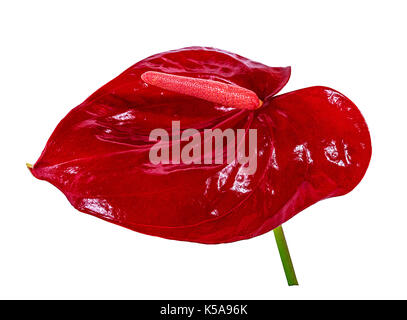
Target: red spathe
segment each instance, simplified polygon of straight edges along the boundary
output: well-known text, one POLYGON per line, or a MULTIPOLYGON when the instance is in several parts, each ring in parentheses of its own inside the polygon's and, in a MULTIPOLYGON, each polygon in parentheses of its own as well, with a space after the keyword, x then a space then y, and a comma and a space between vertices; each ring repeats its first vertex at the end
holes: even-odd
POLYGON ((345 194, 350 191, 359 183, 368 167, 371 155, 371 143, 367 126, 357 107, 347 98, 337 91, 324 87, 310 87, 278 96, 274 96, 288 81, 291 68, 272 68, 231 53, 211 48, 192 47, 157 54, 139 62, 98 90, 63 119, 52 134, 43 152, 31 171, 35 177, 49 181, 63 192, 74 207, 79 210, 139 232, 171 239, 208 243, 230 242, 250 238, 272 230, 305 208, 322 199, 345 194), (244 175, 240 163, 224 164, 152 164, 149 159, 150 148, 157 142, 149 141, 150 130, 163 127, 171 134, 171 121, 180 121, 181 129, 194 128, 200 131, 213 128, 257 129, 258 147, 257 172, 252 175, 244 175), (160 89, 143 82, 140 77, 145 71, 157 71, 177 75, 209 79, 241 86, 255 92, 264 103, 260 109, 253 111, 229 108, 210 102, 160 89))

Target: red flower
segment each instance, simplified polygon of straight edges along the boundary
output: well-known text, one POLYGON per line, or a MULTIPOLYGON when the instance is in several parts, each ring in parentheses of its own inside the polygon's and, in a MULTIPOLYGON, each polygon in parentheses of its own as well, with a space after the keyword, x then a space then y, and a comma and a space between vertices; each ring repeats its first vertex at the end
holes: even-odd
POLYGON ((207 243, 231 242, 256 236, 274 229, 302 210, 322 199, 346 194, 359 183, 368 167, 371 155, 371 143, 367 126, 357 107, 341 93, 327 87, 311 87, 275 96, 287 82, 290 76, 290 68, 272 68, 231 53, 211 48, 192 47, 158 54, 137 63, 98 90, 63 119, 52 134, 42 154, 31 170, 35 177, 49 181, 63 192, 74 207, 81 211, 142 233, 173 239, 207 243), (149 133, 156 128, 171 128, 172 120, 180 120, 181 129, 194 128, 200 131, 207 128, 257 129, 258 147, 257 171, 252 175, 241 174, 241 164, 152 164, 149 159, 149 151, 154 142, 149 141, 149 133), (262 108, 252 111, 227 108, 215 103, 160 89, 142 82, 141 75, 147 71, 157 71, 177 75, 216 80, 237 85, 254 91, 263 102, 262 108))

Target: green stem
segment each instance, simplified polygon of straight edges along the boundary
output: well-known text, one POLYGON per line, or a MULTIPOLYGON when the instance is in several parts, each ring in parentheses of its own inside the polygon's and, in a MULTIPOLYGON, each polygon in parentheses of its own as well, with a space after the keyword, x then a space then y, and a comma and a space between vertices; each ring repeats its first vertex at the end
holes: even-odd
POLYGON ((278 249, 283 266, 284 270, 287 280, 289 286, 298 285, 298 283, 295 272, 294 267, 292 262, 287 244, 281 224, 280 226, 276 228, 273 230, 275 237, 278 249))

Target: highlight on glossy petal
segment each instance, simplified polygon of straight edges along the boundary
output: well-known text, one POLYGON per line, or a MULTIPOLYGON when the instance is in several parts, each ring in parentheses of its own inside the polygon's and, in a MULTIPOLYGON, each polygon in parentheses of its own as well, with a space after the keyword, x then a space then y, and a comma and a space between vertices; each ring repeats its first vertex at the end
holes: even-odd
POLYGON ((181 76, 174 75, 160 72, 148 71, 140 75, 143 81, 151 85, 170 91, 198 98, 223 105, 223 106, 241 109, 254 110, 260 108, 263 104, 254 91, 235 85, 228 84, 221 82, 212 80, 181 76))

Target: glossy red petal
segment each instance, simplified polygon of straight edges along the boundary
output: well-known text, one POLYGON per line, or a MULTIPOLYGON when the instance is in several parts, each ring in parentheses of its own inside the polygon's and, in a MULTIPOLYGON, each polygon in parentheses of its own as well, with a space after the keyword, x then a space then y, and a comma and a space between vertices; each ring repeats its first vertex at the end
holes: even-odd
POLYGON ((252 180, 247 177, 242 179, 231 175, 233 183, 239 180, 250 192, 246 198, 221 217, 194 225, 180 228, 164 228, 148 226, 137 226, 138 231, 168 238, 210 243, 228 242, 245 239, 260 235, 277 227, 304 209, 323 199, 343 195, 351 191, 362 179, 370 162, 371 152, 371 144, 369 132, 365 120, 355 105, 341 93, 327 87, 312 87, 288 93, 268 100, 263 108, 258 111, 250 127, 258 130, 260 139, 259 160, 262 164, 262 177, 257 176, 252 180))
POLYGON ((366 170, 370 156, 370 140, 365 122, 356 107, 344 96, 328 88, 310 88, 271 98, 288 81, 289 69, 268 67, 233 54, 210 48, 186 48, 156 55, 141 61, 104 86, 66 116, 56 128, 32 171, 37 178, 46 180, 58 187, 78 210, 140 232, 172 239, 210 243, 229 242, 252 237, 271 230, 304 208, 321 199, 346 193, 358 183, 366 170), (158 128, 170 129, 172 120, 180 120, 182 128, 194 128, 202 132, 206 128, 256 128, 258 137, 258 161, 256 174, 245 175, 239 163, 216 165, 181 164, 153 165, 148 156, 153 142, 149 141, 149 131, 158 128), (168 92, 146 85, 139 77, 147 70, 212 79, 242 86, 255 92, 264 102, 264 106, 255 112, 229 108, 202 100, 168 92))

